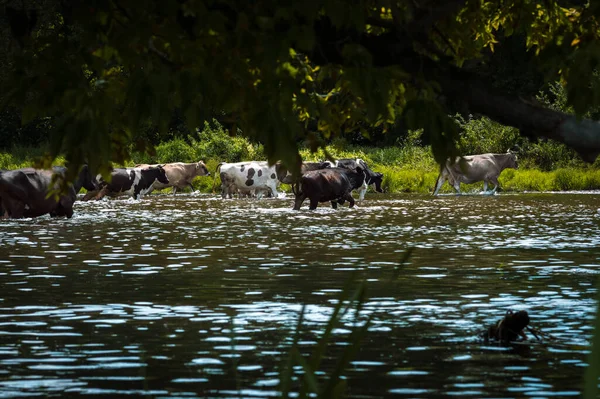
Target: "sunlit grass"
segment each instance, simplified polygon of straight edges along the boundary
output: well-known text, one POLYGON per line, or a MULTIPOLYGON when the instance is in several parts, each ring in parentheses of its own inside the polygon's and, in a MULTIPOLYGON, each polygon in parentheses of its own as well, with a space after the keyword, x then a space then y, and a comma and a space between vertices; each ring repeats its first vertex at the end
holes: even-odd
MULTIPOLYGON (((326 160, 328 155, 335 159, 350 158, 362 158, 374 171, 384 173, 383 188, 388 193, 414 193, 423 194, 432 193, 438 176, 439 168, 435 162, 428 147, 417 146, 377 148, 372 147, 340 146, 332 145, 313 153, 306 149, 300 151, 302 158, 308 161, 326 160)), ((600 170, 592 167, 583 168, 562 168, 547 172, 536 169, 505 169, 499 177, 501 191, 514 192, 547 191, 600 190, 600 170)), ((159 145, 156 154, 151 157, 146 154, 133 153, 131 159, 123 165, 115 164, 115 167, 131 167, 138 163, 165 163, 175 161, 190 162, 203 160, 211 174, 211 177, 196 177, 193 182, 195 189, 203 193, 213 193, 220 185, 220 178, 215 172, 219 162, 230 162, 234 160, 207 156, 203 153, 199 143, 195 141, 189 142, 180 139, 159 145)), ((13 169, 33 166, 35 161, 44 155, 44 148, 14 147, 9 151, 0 153, 0 169, 13 169)), ((256 154, 262 154, 262 147, 248 143, 235 155, 245 154, 244 160, 257 160, 265 158, 256 154)), ((482 182, 471 185, 461 185, 461 192, 477 192, 483 189, 482 182)), ((445 182, 440 193, 454 193, 452 187, 445 182)), ((54 161, 54 165, 64 165, 64 158, 60 157, 54 161)), ((290 192, 289 186, 282 186, 282 191, 290 192)), ((171 190, 162 190, 166 193, 171 190)))

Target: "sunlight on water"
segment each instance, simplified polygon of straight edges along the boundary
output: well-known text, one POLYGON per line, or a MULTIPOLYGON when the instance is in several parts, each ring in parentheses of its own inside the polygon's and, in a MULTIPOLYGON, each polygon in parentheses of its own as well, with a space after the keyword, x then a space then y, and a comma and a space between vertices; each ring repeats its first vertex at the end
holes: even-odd
MULTIPOLYGON (((595 286, 600 270, 600 214, 595 195, 543 194, 479 196, 367 195, 367 200, 351 209, 344 206, 335 211, 323 204, 315 211, 292 211, 293 199, 231 200, 197 194, 149 196, 139 201, 123 199, 76 203, 73 219, 2 220, 0 228, 0 398, 41 395, 195 397, 277 397, 280 365, 288 353, 302 306, 306 305, 299 346, 307 356, 317 343, 346 281, 355 272, 367 281, 368 296, 360 315, 373 317, 362 346, 345 374, 353 397, 425 397, 578 396, 592 332, 595 286), (533 326, 554 338, 507 348, 483 344, 477 335, 509 310, 527 310, 533 326), (399 264, 408 247, 417 248, 405 264, 399 264)), ((335 351, 348 344, 356 319, 350 311, 333 331, 334 343, 324 361, 324 372, 336 365, 335 351)))

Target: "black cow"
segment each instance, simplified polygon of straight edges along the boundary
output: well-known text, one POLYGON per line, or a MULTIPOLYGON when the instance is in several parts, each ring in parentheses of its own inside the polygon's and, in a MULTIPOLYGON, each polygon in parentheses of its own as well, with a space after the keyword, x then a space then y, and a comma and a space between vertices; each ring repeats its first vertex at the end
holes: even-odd
POLYGON ((353 170, 359 167, 364 171, 365 175, 365 180, 363 184, 359 189, 359 201, 364 200, 365 195, 369 185, 374 185, 375 191, 378 192, 383 193, 383 189, 381 187, 383 177, 383 173, 377 173, 372 171, 362 159, 358 158, 356 159, 341 159, 336 161, 335 166, 341 168, 353 170))
POLYGON ((124 194, 132 195, 134 199, 138 199, 143 195, 152 191, 154 182, 157 181, 164 184, 168 184, 169 182, 164 169, 161 165, 155 167, 137 168, 122 168, 112 169, 110 182, 103 180, 100 174, 97 178, 99 182, 100 191, 97 193, 88 193, 84 200, 92 199, 92 195, 95 200, 100 200, 106 195, 116 196, 124 194))
POLYGON ((85 164, 81 169, 76 181, 68 188, 67 192, 57 197, 53 195, 48 197, 48 193, 51 188, 58 189, 57 185, 52 180, 53 174, 60 174, 64 176, 67 168, 61 167, 56 167, 52 170, 40 170, 32 168, 26 168, 1 172, 0 177, 0 199, 3 217, 19 218, 26 217, 37 217, 48 213, 52 216, 65 216, 69 219, 73 214, 73 204, 79 191, 83 187, 91 191, 98 187, 91 175, 88 168, 85 164))
POLYGON ((348 206, 353 208, 355 201, 351 194, 352 191, 362 186, 365 180, 365 173, 359 166, 354 169, 334 168, 323 169, 307 172, 300 178, 299 189, 295 196, 294 210, 299 210, 303 202, 306 198, 310 198, 310 210, 316 209, 319 202, 326 202, 330 201, 333 208, 336 209, 338 203, 342 204, 347 200, 351 204, 348 206))

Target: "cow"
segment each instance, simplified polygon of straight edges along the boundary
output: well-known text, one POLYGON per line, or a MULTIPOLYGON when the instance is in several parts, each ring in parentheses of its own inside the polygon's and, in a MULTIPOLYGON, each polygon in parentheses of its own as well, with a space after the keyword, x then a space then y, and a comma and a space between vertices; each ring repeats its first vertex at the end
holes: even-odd
POLYGON ((442 186, 447 179, 450 185, 454 188, 458 195, 460 192, 460 183, 470 184, 482 181, 484 182, 484 192, 487 192, 489 182, 494 185, 491 193, 494 194, 499 186, 498 178, 502 171, 507 168, 518 169, 517 157, 515 153, 508 152, 504 154, 494 154, 492 153, 457 157, 453 164, 449 158, 446 163, 441 166, 439 175, 436 181, 436 186, 433 195, 437 195, 442 186))
POLYGON ((215 179, 218 172, 221 179, 221 194, 223 199, 227 197, 231 198, 238 189, 243 191, 254 190, 257 196, 261 197, 264 192, 270 192, 273 197, 278 198, 277 185, 278 179, 284 177, 287 172, 283 166, 278 163, 270 167, 266 161, 245 161, 247 162, 229 163, 220 162, 215 172, 215 179))
MULTIPOLYGON (((189 186, 193 193, 194 189, 191 181, 197 176, 210 176, 210 173, 203 161, 200 161, 195 163, 184 163, 180 162, 172 163, 168 163, 161 166, 164 168, 168 181, 167 185, 157 180, 153 183, 151 189, 147 192, 149 193, 156 189, 157 190, 163 189, 169 187, 173 187, 173 195, 175 195, 178 189, 182 189, 189 186)), ((158 164, 151 165, 147 164, 139 164, 134 167, 139 168, 158 167, 158 164)))
POLYGON ((332 208, 337 209, 338 203, 343 204, 347 199, 350 208, 354 206, 355 201, 351 193, 353 190, 363 186, 365 179, 365 173, 359 165, 355 169, 337 168, 338 167, 310 171, 304 174, 300 179, 298 191, 295 194, 294 210, 299 210, 304 200, 309 197, 310 203, 309 209, 312 210, 316 209, 319 202, 326 202, 330 201, 332 208))
POLYGON ((130 195, 135 199, 139 199, 143 195, 152 190, 152 186, 155 181, 165 184, 169 183, 165 170, 161 165, 156 167, 138 168, 117 168, 112 170, 110 181, 105 181, 100 174, 97 178, 99 183, 100 192, 96 193, 88 193, 83 200, 88 200, 92 198, 96 200, 100 200, 106 195, 116 196, 125 194, 130 195))
MULTIPOLYGON (((320 161, 318 162, 303 162, 300 166, 300 176, 310 171, 329 168, 333 167, 335 165, 329 161, 320 161)), ((281 183, 290 184, 294 184, 294 179, 292 174, 288 170, 284 176, 281 172, 278 177, 281 183)))
POLYGON ((296 178, 288 171, 284 174, 282 169, 278 176, 279 182, 286 184, 290 184, 293 193, 296 194, 298 187, 299 178, 304 174, 310 171, 324 169, 333 167, 335 165, 329 161, 320 161, 318 162, 302 162, 300 166, 300 175, 296 178))
POLYGON ((67 192, 56 195, 48 195, 50 190, 54 189, 59 190, 58 182, 53 182, 53 174, 65 176, 67 168, 61 167, 55 167, 51 170, 27 168, 5 171, 0 174, 0 200, 3 217, 19 218, 28 217, 36 217, 48 214, 53 217, 65 216, 70 219, 73 215, 73 204, 80 189, 84 187, 88 190, 97 190, 97 183, 90 173, 88 166, 84 165, 81 169, 75 182, 67 188, 67 192))
POLYGON ((335 167, 353 170, 359 167, 364 171, 365 175, 365 179, 363 185, 358 189, 359 193, 359 201, 363 201, 367 190, 369 185, 373 185, 376 192, 383 193, 381 186, 383 178, 383 174, 378 172, 373 172, 362 159, 358 158, 354 159, 340 159, 335 162, 335 167))

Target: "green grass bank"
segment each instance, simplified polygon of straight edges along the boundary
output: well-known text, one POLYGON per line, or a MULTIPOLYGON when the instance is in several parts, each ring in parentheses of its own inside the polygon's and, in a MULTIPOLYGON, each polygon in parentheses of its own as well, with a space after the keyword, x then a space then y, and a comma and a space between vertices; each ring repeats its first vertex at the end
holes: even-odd
MULTIPOLYGON (((432 192, 438 175, 438 167, 434 160, 428 147, 414 146, 379 148, 344 146, 335 143, 327 148, 327 152, 335 158, 363 158, 373 170, 384 174, 383 187, 387 193, 415 193, 426 194, 432 192)), ((220 186, 220 179, 213 174, 219 162, 236 162, 246 160, 266 160, 261 147, 248 143, 245 139, 228 137, 227 142, 213 142, 187 141, 179 139, 157 145, 155 155, 132 153, 132 160, 125 165, 113 166, 132 166, 139 163, 192 162, 203 159, 213 177, 197 177, 194 182, 195 189, 208 194, 213 191, 213 185, 220 186)), ((566 167, 544 172, 535 168, 507 169, 499 176, 502 190, 508 192, 591 190, 600 190, 600 169, 589 167, 566 167)), ((36 158, 43 154, 44 150, 40 148, 15 147, 9 152, 0 153, 0 169, 12 169, 32 166, 36 158)), ((306 161, 313 161, 327 158, 324 150, 314 153, 302 149, 301 154, 306 161)), ((461 190, 465 192, 481 191, 483 187, 482 183, 470 185, 462 185, 461 190)), ((453 193, 452 188, 446 183, 440 192, 453 193)), ((64 164, 64 159, 59 157, 54 164, 64 164)), ((289 191, 289 187, 283 185, 283 191, 289 191)))

